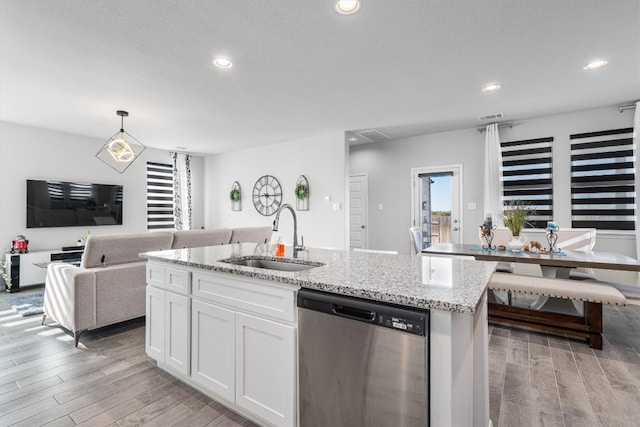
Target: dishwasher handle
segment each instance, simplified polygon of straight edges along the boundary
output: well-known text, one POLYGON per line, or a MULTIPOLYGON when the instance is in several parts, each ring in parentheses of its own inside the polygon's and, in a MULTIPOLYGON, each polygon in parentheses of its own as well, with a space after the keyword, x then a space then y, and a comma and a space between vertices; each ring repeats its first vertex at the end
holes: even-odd
POLYGON ((331 304, 331 310, 334 314, 339 316, 367 322, 371 322, 375 320, 376 316, 376 312, 374 311, 363 309, 341 304, 331 304))

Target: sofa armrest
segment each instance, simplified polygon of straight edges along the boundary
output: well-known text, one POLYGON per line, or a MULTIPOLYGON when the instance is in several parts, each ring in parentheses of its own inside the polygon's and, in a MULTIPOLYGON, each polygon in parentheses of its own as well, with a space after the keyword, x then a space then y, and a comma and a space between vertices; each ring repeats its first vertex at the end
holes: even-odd
POLYGON ((96 326, 96 311, 95 307, 96 293, 96 282, 95 273, 89 270, 66 263, 53 263, 48 266, 45 282, 44 311, 46 315, 59 323, 67 329, 73 332, 89 329, 96 326))

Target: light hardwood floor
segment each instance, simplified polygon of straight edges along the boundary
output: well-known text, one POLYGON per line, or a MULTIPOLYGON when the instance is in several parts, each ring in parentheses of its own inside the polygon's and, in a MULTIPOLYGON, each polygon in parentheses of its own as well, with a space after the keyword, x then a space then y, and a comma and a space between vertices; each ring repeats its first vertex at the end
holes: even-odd
MULTIPOLYGON (((139 320, 82 335, 80 348, 74 349, 72 338, 57 327, 40 325, 41 316, 22 318, 11 311, 4 302, 8 295, 0 293, 0 426, 172 426, 256 426, 158 369, 144 353, 144 322, 139 320)), ((605 334, 604 351, 593 350, 579 341, 499 326, 489 327, 490 412, 494 426, 640 426, 640 306, 628 306, 621 308, 605 307, 605 334)), ((19 294, 42 290, 29 288, 19 294)))
MULTIPOLYGON (((4 301, 9 295, 2 291, 0 295, 0 426, 130 426, 186 426, 247 427, 255 425, 157 368, 152 360, 146 356, 144 349, 144 319, 82 334, 79 348, 74 348, 71 336, 54 326, 41 326, 42 316, 20 317, 10 310, 4 301)), ((43 290, 30 287, 15 296, 43 290)))

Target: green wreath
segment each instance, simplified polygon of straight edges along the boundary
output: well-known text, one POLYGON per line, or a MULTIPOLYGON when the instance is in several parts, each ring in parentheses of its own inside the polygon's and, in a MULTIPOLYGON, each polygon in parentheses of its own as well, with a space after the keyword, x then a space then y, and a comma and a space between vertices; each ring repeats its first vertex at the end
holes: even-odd
POLYGON ((307 185, 300 183, 298 183, 295 188, 295 197, 300 200, 303 200, 307 198, 309 194, 309 189, 307 185))
POLYGON ((231 190, 229 195, 230 199, 232 202, 236 202, 240 201, 241 195, 240 196, 240 191, 237 189, 235 188, 231 190))

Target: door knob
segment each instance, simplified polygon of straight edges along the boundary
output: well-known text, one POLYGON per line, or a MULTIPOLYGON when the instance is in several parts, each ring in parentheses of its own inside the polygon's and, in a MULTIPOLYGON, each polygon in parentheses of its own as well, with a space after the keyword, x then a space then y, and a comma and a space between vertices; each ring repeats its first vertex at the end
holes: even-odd
POLYGON ((458 221, 459 220, 455 219, 454 218, 453 223, 458 223, 458 221))
POLYGON ((459 230, 458 227, 454 227, 453 230, 454 231, 458 231, 459 230))
POLYGON ((364 229, 365 227, 365 225, 361 225, 361 228, 364 229))

